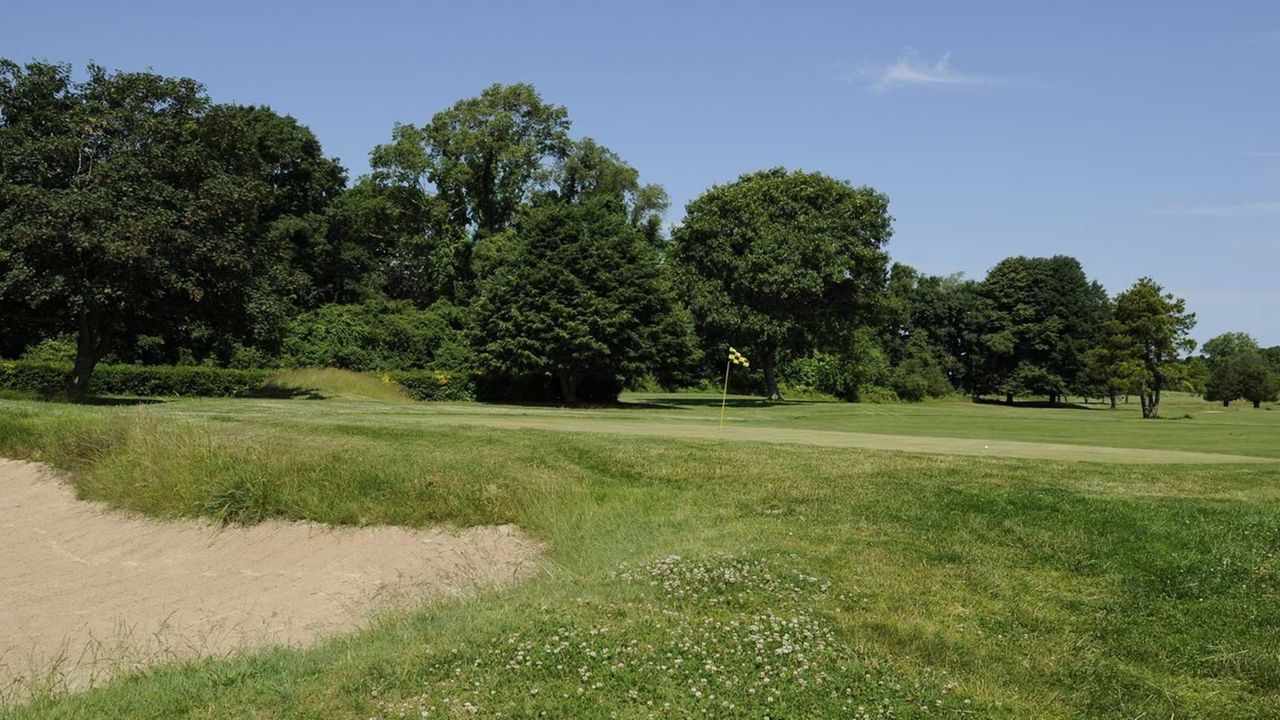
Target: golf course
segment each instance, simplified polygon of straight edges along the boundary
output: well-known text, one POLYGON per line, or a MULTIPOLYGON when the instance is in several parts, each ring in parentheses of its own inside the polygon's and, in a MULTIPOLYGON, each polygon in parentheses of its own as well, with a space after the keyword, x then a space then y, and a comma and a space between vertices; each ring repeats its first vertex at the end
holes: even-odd
MULTIPOLYGON (((271 642, 213 643, 200 653, 158 649, 113 668, 104 653, 88 686, 66 654, 12 687, 5 718, 480 717, 1039 717, 1269 717, 1280 711, 1280 414, 1170 395, 1162 421, 1144 421, 1133 408, 1005 406, 949 398, 910 406, 727 398, 722 431, 720 398, 696 393, 624 394, 619 404, 599 408, 411 402, 377 380, 332 372, 298 399, 180 399, 88 405, 0 399, 0 455, 53 467, 44 484, 70 483, 79 504, 102 507, 97 522, 207 523, 211 538, 293 520, 335 527, 444 532, 456 543, 478 547, 486 528, 506 527, 528 562, 513 571, 511 549, 492 541, 469 558, 506 557, 505 575, 369 606, 364 616, 317 634, 271 642)), ((73 594, 85 613, 104 606, 110 585, 73 594)))

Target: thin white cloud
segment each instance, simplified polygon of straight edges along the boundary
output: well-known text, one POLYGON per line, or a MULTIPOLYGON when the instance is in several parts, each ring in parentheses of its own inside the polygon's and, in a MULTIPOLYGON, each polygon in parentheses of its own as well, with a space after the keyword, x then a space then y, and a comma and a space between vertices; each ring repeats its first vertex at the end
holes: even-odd
POLYGON ((1248 203, 1212 206, 1188 206, 1167 208, 1159 212, 1163 215, 1185 217, 1228 218, 1242 218, 1265 217, 1276 215, 1280 215, 1280 201, 1248 203))
POLYGON ((986 86, 1002 84, 1006 81, 994 77, 959 71, 952 67, 949 53, 944 54, 935 62, 923 61, 915 51, 908 51, 891 64, 880 66, 864 67, 849 79, 870 82, 869 88, 876 93, 900 87, 933 87, 986 86))

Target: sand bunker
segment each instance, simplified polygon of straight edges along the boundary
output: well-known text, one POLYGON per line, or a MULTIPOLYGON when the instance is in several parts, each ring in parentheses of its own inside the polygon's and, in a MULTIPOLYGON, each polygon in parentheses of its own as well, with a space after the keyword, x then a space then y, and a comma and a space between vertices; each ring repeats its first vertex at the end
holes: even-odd
POLYGON ((474 528, 460 531, 394 528, 333 528, 313 523, 271 522, 248 528, 223 528, 202 521, 160 521, 123 513, 75 499, 72 490, 44 465, 0 459, 0 698, 22 686, 53 684, 78 690, 125 670, 180 658, 226 654, 242 648, 305 643, 322 634, 359 626, 377 610, 426 598, 465 593, 476 588, 510 582, 532 571, 540 546, 512 526, 474 528))

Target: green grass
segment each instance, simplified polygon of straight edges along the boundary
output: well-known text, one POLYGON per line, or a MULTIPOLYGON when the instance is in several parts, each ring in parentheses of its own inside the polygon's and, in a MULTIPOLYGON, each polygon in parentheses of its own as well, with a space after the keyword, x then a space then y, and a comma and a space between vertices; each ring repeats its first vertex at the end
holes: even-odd
MULTIPOLYGON (((1280 714, 1280 465, 1145 466, 914 454, 792 445, 508 430, 418 422, 424 412, 561 414, 667 423, 715 418, 719 408, 685 395, 642 398, 656 407, 589 411, 396 404, 361 401, 184 401, 133 407, 85 407, 0 399, 0 455, 43 459, 70 471, 82 496, 163 517, 201 515, 235 523, 284 516, 345 524, 516 523, 549 544, 542 574, 518 587, 390 617, 371 628, 302 651, 274 650, 233 659, 164 666, 74 697, 46 696, 11 712, 12 717, 384 718, 427 717, 896 717, 1253 718, 1280 714)), ((1252 409, 1209 415, 1204 405, 1178 400, 1193 419, 1140 424, 1123 412, 1010 408, 943 402, 917 406, 736 403, 729 417, 738 424, 1035 440, 1276 455, 1277 414, 1252 409)))

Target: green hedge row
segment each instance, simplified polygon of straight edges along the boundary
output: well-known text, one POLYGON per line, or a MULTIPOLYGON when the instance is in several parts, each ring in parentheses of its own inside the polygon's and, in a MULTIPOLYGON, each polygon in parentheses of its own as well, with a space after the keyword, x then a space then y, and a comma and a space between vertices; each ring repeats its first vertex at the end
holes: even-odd
POLYGON ((475 382, 471 375, 440 370, 416 370, 412 371, 391 371, 384 375, 404 388, 407 394, 414 399, 424 401, 467 401, 475 399, 475 382))
MULTIPOLYGON (((96 395, 115 395, 149 397, 178 396, 228 397, 251 395, 262 391, 273 372, 262 370, 238 370, 198 366, 99 365, 94 371, 90 383, 90 393, 96 395)), ((2 361, 0 365, 0 388, 50 395, 60 393, 71 370, 71 365, 25 361, 2 361)))
MULTIPOLYGON (((90 394, 147 397, 183 396, 194 397, 235 397, 278 394, 279 390, 270 383, 280 372, 268 370, 244 370, 199 366, 99 365, 93 373, 90 384, 90 394)), ((401 385, 410 397, 424 401, 467 401, 475 398, 475 382, 469 374, 437 370, 383 372, 382 377, 401 385)), ((68 364, 19 360, 0 362, 0 389, 55 395, 62 391, 72 367, 68 364)))

